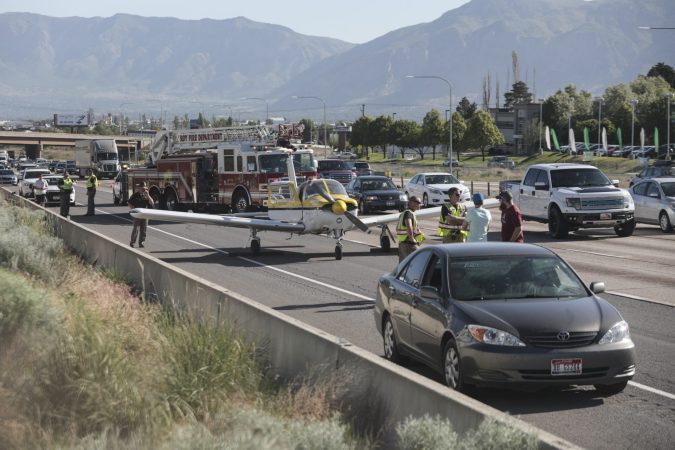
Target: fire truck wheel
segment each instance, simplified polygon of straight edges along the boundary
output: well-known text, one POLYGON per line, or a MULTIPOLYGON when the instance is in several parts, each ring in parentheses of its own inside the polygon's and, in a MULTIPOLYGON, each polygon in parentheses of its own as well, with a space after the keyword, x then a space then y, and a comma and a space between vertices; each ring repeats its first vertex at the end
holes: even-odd
POLYGON ((164 209, 171 211, 175 211, 178 206, 178 200, 176 194, 172 189, 169 189, 165 191, 164 198, 164 209))
POLYGON ((249 199, 245 192, 241 191, 237 191, 234 196, 232 204, 232 209, 234 213, 241 213, 246 212, 250 205, 249 199))

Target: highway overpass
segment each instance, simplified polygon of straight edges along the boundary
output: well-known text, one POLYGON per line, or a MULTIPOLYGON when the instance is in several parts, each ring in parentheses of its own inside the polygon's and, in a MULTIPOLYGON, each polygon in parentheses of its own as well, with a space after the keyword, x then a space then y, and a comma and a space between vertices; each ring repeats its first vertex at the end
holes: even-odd
POLYGON ((129 160, 129 156, 142 147, 147 138, 143 138, 131 136, 99 135, 86 134, 66 133, 32 132, 0 131, 0 147, 11 145, 15 146, 20 145, 25 147, 25 153, 27 158, 34 159, 41 157, 44 146, 57 146, 70 147, 74 148, 76 141, 92 139, 115 139, 120 155, 120 160, 129 160))

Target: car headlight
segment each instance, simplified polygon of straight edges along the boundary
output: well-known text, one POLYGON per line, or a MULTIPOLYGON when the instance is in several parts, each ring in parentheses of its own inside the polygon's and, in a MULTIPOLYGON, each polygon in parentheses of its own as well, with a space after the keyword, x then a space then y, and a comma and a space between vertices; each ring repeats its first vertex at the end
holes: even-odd
POLYGON ((485 326, 475 325, 468 325, 468 329, 473 338, 478 342, 492 345, 511 346, 516 346, 521 347, 526 345, 521 340, 511 334, 504 331, 485 326))
POLYGON ((633 199, 631 195, 627 194, 628 195, 624 195, 624 207, 627 208, 633 208, 634 206, 634 204, 633 199))
POLYGON ((378 199, 378 197, 376 196, 365 196, 365 200, 370 201, 374 201, 378 199))
POLYGON ((442 195, 444 193, 441 190, 433 188, 429 188, 429 192, 432 194, 438 195, 442 195))
POLYGON ((597 343, 602 344, 616 343, 626 341, 630 341, 629 327, 626 321, 620 321, 611 327, 597 343))
POLYGON ((675 202, 673 203, 671 203, 670 208, 675 210, 675 202))
MULTIPOLYGON (((407 202, 408 200, 408 199, 407 195, 403 193, 399 195, 399 200, 403 202, 407 202)), ((675 208, 675 203, 674 206, 675 208)))
POLYGON ((581 209, 581 202, 580 198, 567 198, 566 201, 567 206, 575 208, 577 210, 581 209))

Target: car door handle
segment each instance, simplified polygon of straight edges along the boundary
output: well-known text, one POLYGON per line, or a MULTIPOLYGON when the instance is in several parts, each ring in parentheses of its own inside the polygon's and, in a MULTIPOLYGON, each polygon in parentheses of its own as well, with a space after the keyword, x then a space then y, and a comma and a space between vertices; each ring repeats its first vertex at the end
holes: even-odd
POLYGON ((390 293, 391 295, 395 295, 397 291, 396 290, 395 288, 391 287, 390 289, 390 293))

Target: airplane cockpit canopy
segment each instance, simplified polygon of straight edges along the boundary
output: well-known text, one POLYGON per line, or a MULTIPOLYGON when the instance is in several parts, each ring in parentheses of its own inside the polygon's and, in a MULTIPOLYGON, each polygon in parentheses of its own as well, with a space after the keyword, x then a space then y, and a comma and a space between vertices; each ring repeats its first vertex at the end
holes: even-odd
POLYGON ((341 195, 348 196, 345 187, 338 181, 330 179, 315 179, 302 184, 299 190, 302 194, 302 197, 306 199, 315 195, 321 195, 321 192, 325 190, 324 183, 331 195, 341 195))

